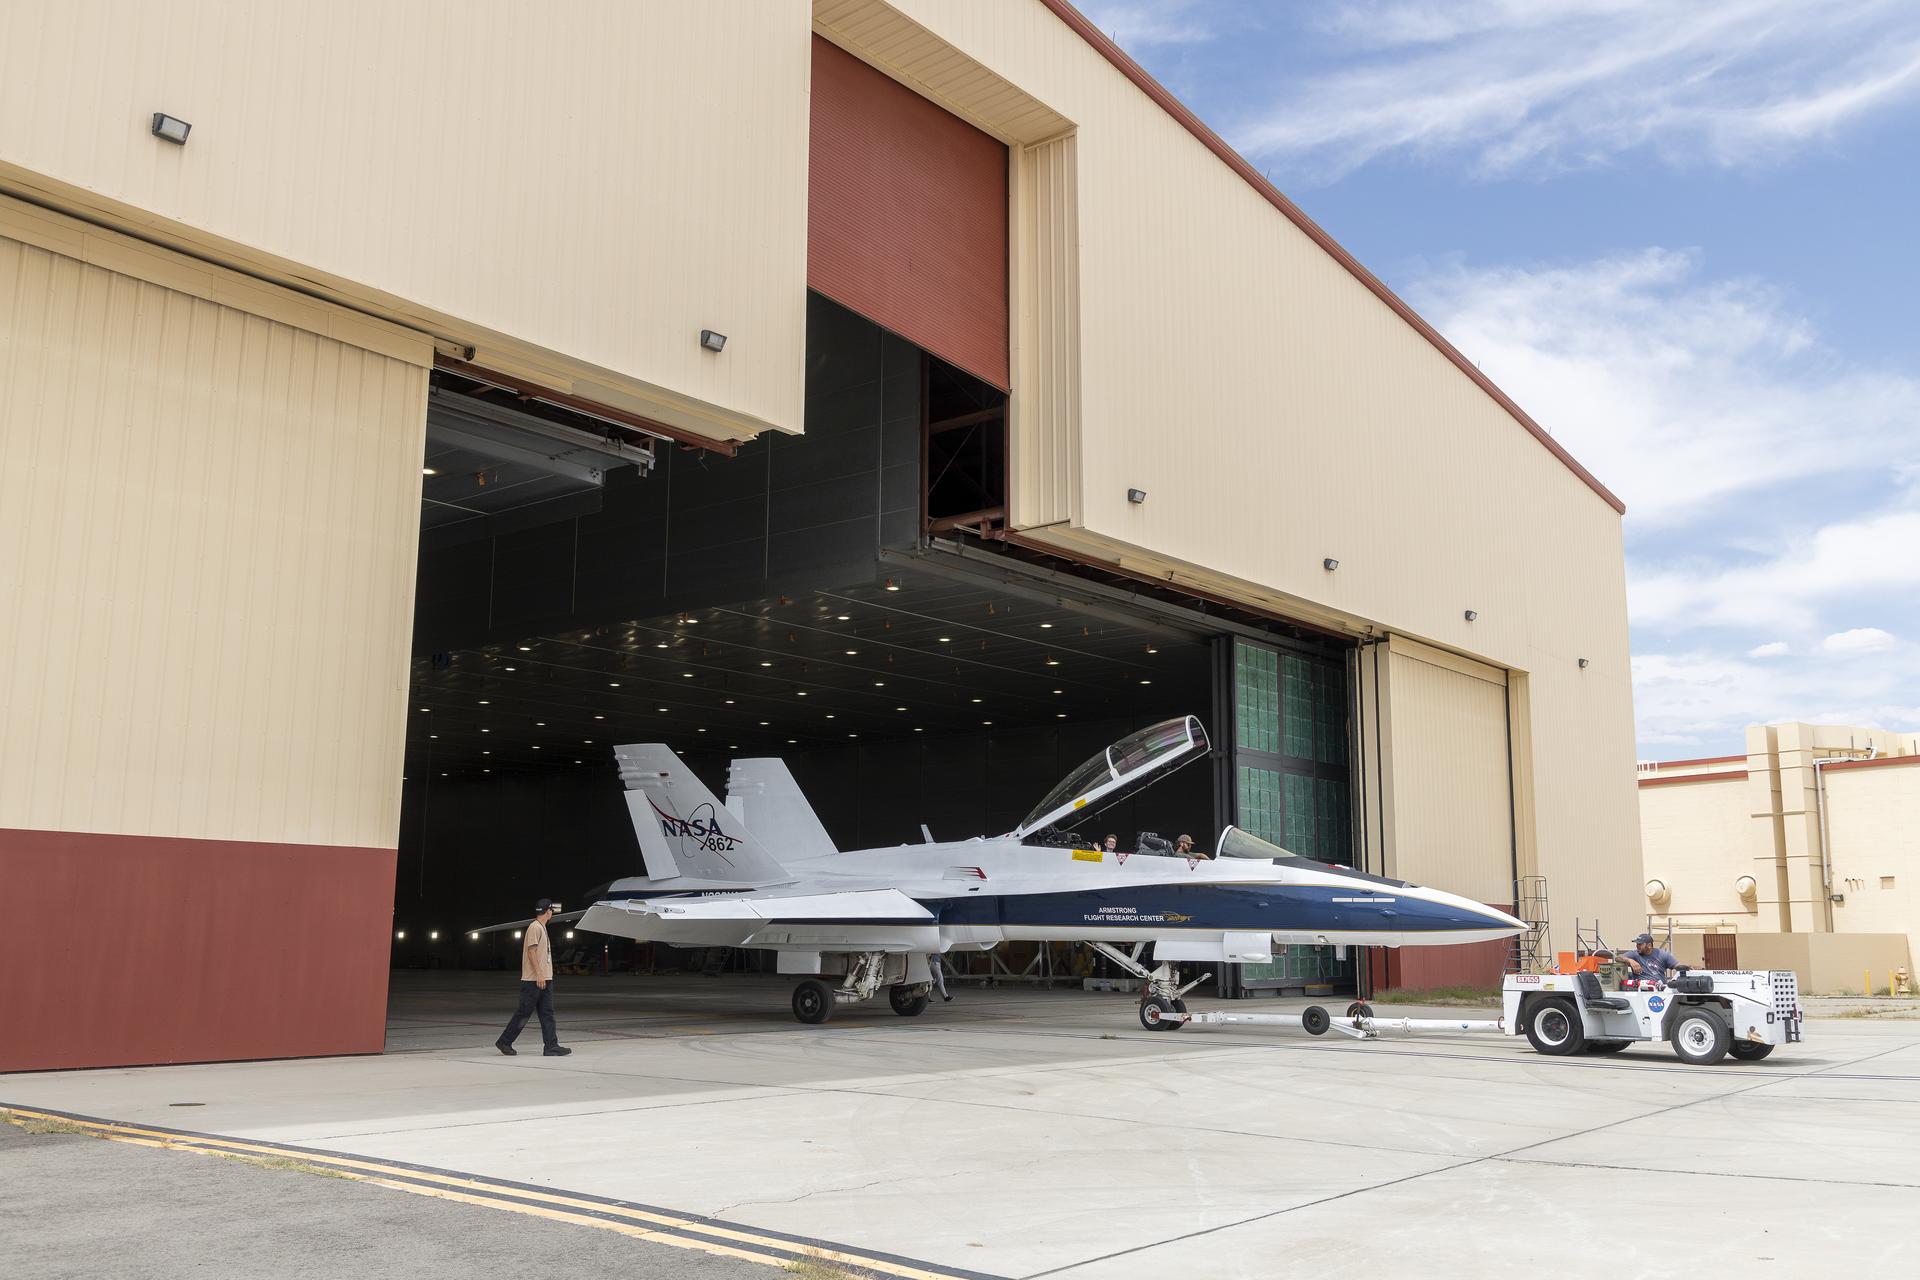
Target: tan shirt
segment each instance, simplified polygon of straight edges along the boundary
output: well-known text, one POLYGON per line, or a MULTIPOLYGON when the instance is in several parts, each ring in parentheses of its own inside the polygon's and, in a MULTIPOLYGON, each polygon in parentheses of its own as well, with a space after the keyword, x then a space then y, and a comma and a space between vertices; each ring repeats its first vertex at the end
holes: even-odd
POLYGON ((552 981, 553 972, 550 939, 545 925, 537 920, 529 924, 524 934, 521 981, 552 981))

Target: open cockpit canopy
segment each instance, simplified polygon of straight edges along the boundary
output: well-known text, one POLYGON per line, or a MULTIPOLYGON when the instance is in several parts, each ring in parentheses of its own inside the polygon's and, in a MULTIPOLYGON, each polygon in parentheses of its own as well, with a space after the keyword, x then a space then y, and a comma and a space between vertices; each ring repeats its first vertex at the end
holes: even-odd
POLYGON ((1349 867, 1301 857, 1277 845, 1235 826, 1228 826, 1219 838, 1216 857, 1267 860, 1278 865, 1335 874, 1381 885, 1405 888, 1418 887, 1405 882, 1357 871, 1349 867))
POLYGON ((1196 717, 1189 716, 1163 721, 1119 740, 1077 768, 1055 787, 1011 834, 1024 839, 1076 814, 1097 812, 1183 764, 1204 756, 1210 747, 1204 730, 1196 717))

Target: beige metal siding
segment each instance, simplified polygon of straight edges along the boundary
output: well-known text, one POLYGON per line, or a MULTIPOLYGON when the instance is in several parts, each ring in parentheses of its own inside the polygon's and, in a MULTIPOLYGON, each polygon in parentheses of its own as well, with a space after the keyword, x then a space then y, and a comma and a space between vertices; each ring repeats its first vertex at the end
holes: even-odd
POLYGON ((1548 877, 1557 938, 1569 938, 1575 915, 1623 931, 1642 917, 1623 559, 1619 515, 1484 389, 1042 3, 897 0, 914 23, 1075 122, 1080 259, 1080 483, 1072 523, 1038 530, 1036 540, 1354 633, 1408 635, 1528 676, 1531 795, 1519 806, 1531 814, 1539 870, 1548 877), (1128 487, 1148 490, 1146 504, 1127 503, 1128 487))
POLYGON ((1388 862, 1389 874, 1496 904, 1513 901, 1513 857, 1507 751, 1506 690, 1504 673, 1395 641, 1389 648, 1388 696, 1392 705, 1390 739, 1394 827, 1388 862))
POLYGON ((1834 890, 1845 898, 1833 907, 1834 929, 1852 933, 1905 933, 1913 955, 1920 958, 1920 837, 1916 837, 1916 820, 1920 818, 1920 760, 1907 763, 1825 771, 1828 840, 1833 862, 1834 890))
POLYGON ((478 362, 711 435, 745 435, 767 424, 798 431, 802 420, 809 38, 808 7, 746 0, 582 0, 559 8, 501 0, 330 0, 322 5, 182 0, 164 6, 79 0, 0 6, 0 185, 132 226, 476 347, 478 362), (150 137, 147 121, 162 109, 194 124, 184 148, 150 137), (730 335, 719 356, 698 347, 702 327, 730 335))
POLYGON ((1014 269, 1017 287, 1014 339, 1015 393, 1013 397, 1011 496, 1013 523, 1025 529, 1073 519, 1079 488, 1080 439, 1079 258, 1075 137, 1068 135, 1018 152, 1015 185, 1014 269))
POLYGON ((0 204, 0 647, 0 827, 381 847, 396 843, 429 341, 244 281, 6 202, 0 204), (283 313, 277 320, 204 296, 221 292, 283 313), (382 350, 324 335, 336 324, 382 350))
MULTIPOLYGON (((1644 876, 1662 881, 1670 895, 1666 904, 1647 903, 1648 912, 1672 916, 1689 925, 1738 924, 1741 928, 1767 930, 1777 927, 1777 919, 1761 919, 1757 894, 1743 901, 1735 886, 1740 879, 1755 874, 1749 845, 1753 825, 1747 781, 1743 776, 1699 781, 1662 781, 1639 787, 1644 876)), ((1738 772, 1742 766, 1729 765, 1723 772, 1738 772)))

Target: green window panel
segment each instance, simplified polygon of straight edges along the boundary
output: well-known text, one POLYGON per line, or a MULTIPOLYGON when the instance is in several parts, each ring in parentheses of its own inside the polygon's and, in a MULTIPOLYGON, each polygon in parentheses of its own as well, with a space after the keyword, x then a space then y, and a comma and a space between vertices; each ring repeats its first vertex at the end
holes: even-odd
POLYGON ((1320 859, 1350 865, 1349 820, 1346 784, 1338 779, 1317 779, 1316 784, 1316 806, 1315 823, 1320 859))
POLYGON ((1347 755, 1346 714, 1343 683, 1332 668, 1318 665, 1315 669, 1315 759, 1322 764, 1345 764, 1347 755))
POLYGON ((1235 647, 1236 743, 1241 749, 1273 754, 1279 751, 1281 693, 1277 653, 1237 642, 1235 647))
POLYGON ((1311 858, 1318 856, 1318 842, 1315 824, 1314 779, 1304 774, 1286 773, 1284 779, 1285 819, 1285 838, 1279 842, 1295 854, 1311 858))
POLYGON ((1284 827, 1281 775, 1275 771, 1260 769, 1242 765, 1237 768, 1237 826, 1262 839, 1280 842, 1284 827))
POLYGON ((1282 752, 1287 756, 1309 760, 1315 757, 1314 730, 1314 702, 1313 679, 1315 665, 1302 658, 1289 655, 1283 658, 1281 666, 1282 752))

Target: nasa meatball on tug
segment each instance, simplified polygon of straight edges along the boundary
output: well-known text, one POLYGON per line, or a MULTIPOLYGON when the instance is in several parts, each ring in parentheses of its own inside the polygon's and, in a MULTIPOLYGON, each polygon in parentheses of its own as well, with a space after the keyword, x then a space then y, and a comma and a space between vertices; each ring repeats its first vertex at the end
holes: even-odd
POLYGON ((911 1017, 926 1008, 930 956, 953 950, 986 950, 1006 941, 1086 941, 1145 982, 1140 1016, 1147 1026, 1178 1026, 1186 1017, 1172 962, 1266 962, 1274 944, 1407 946, 1478 942, 1514 936, 1526 926, 1505 912, 1458 896, 1304 859, 1234 827, 1223 833, 1213 859, 1150 851, 1128 854, 1099 849, 1069 826, 1208 753, 1208 740, 1197 718, 1183 716, 1122 738, 1071 773, 1012 832, 999 836, 842 852, 837 850, 781 760, 734 761, 728 802, 721 804, 665 744, 619 746, 614 751, 648 876, 615 881, 583 915, 578 927, 615 936, 687 946, 725 946, 775 951, 780 972, 801 976, 791 1003, 801 1022, 824 1023, 839 1004, 865 1001, 885 987, 894 1011, 911 1017), (1137 959, 1146 943, 1154 944, 1154 968, 1137 959))

